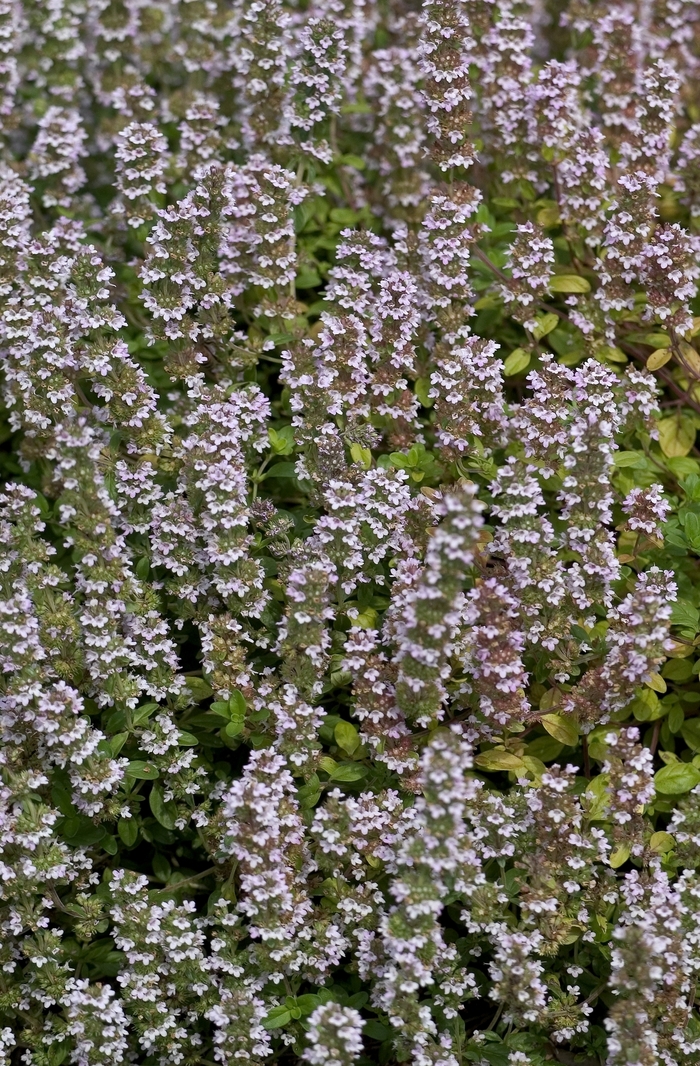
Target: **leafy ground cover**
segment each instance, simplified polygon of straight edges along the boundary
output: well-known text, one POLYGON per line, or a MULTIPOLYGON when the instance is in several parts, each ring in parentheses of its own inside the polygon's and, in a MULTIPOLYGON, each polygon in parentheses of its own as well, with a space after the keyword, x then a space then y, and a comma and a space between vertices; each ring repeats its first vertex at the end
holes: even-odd
POLYGON ((700 962, 700 452, 694 443, 700 420, 700 179, 700 8, 689 0, 654 3, 360 0, 0 0, 0 354, 2 358, 0 618, 0 1055, 7 1066, 256 1064, 477 1066, 694 1066, 700 1054, 696 983, 700 962))

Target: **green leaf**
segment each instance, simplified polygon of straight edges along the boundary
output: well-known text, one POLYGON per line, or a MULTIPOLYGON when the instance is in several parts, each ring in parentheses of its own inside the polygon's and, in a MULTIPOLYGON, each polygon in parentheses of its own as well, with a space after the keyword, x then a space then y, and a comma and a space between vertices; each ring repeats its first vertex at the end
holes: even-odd
POLYGON ((687 746, 694 752, 700 752, 700 718, 696 718, 685 719, 681 727, 681 734, 687 746))
POLYGON ((131 720, 134 725, 140 725, 147 721, 151 715, 160 709, 160 705, 154 702, 150 702, 137 707, 132 713, 131 720))
POLYGON ((182 746, 195 746, 198 744, 198 740, 196 736, 189 732, 181 730, 178 735, 178 744, 182 746))
POLYGON ((212 703, 208 712, 214 714, 226 719, 230 719, 230 706, 228 701, 219 701, 212 703))
POLYGON ((167 829, 174 829, 177 816, 177 809, 175 804, 172 800, 168 801, 164 800, 163 790, 161 785, 156 783, 151 790, 149 797, 149 804, 152 812, 157 821, 167 829))
POLYGON ((544 228, 551 228, 559 225, 561 221, 558 204, 551 204, 540 209, 537 215, 537 222, 544 228))
POLYGON ((296 275, 295 283, 297 288, 302 289, 311 289, 320 286, 322 280, 318 272, 313 269, 304 269, 296 275))
POLYGON ((340 160, 339 160, 341 164, 360 171, 366 168, 366 162, 362 157, 352 154, 346 154, 341 155, 340 160))
POLYGON ((700 619, 700 611, 693 604, 681 599, 676 601, 672 606, 670 622, 674 625, 678 625, 697 633, 698 623, 700 619))
POLYGON ((119 849, 119 845, 116 837, 112 834, 107 834, 100 842, 100 846, 102 850, 113 856, 116 855, 119 849))
POLYGON ((671 733, 676 734, 680 731, 684 723, 684 712, 680 703, 671 708, 668 717, 668 726, 671 733))
POLYGON ((267 1030, 273 1030, 285 1026, 292 1019, 292 1014, 286 1005, 282 1005, 272 1008, 262 1022, 263 1027, 267 1030))
POLYGON ((352 615, 353 624, 358 627, 368 629, 375 628, 378 618, 378 613, 376 609, 368 606, 361 611, 358 611, 352 615))
POLYGON ((508 356, 504 362, 503 369, 505 377, 514 376, 522 372, 529 366, 531 359, 531 353, 522 348, 515 348, 508 356))
POLYGON ((600 819, 604 817, 610 802, 610 795, 608 791, 609 778, 609 774, 600 774, 591 780, 587 787, 585 795, 587 802, 587 815, 590 820, 600 819))
POLYGON ((548 733, 561 743, 565 745, 576 746, 578 742, 578 731, 575 723, 572 719, 568 719, 556 714, 546 714, 541 716, 541 720, 542 724, 548 733))
POLYGON ((557 315, 553 313, 537 314, 535 321, 537 323, 532 331, 534 339, 538 340, 550 333, 556 327, 559 320, 557 315))
POLYGON ((368 774, 369 769, 365 764, 354 762, 344 762, 337 765, 330 775, 331 780, 342 782, 354 782, 363 778, 368 774))
POLYGON ((693 675, 693 669, 694 663, 692 659, 688 658, 676 658, 668 661, 664 664, 661 672, 663 677, 674 682, 680 683, 684 683, 690 680, 693 675))
POLYGON ((360 214, 355 210, 348 208, 335 208, 330 211, 329 216, 331 221, 342 224, 344 226, 355 226, 360 219, 360 214))
POLYGON ((126 775, 134 779, 149 780, 156 780, 159 776, 159 772, 152 762, 147 762, 143 760, 132 760, 126 768, 126 775))
POLYGON ((664 795, 678 795, 691 791, 700 781, 700 770, 690 763, 674 762, 663 767, 655 774, 654 781, 656 792, 664 795))
POLYGON ((663 694, 667 692, 667 687, 665 679, 657 672, 653 672, 649 676, 647 684, 651 689, 657 693, 663 694))
POLYGON ((340 747, 350 755, 352 755, 360 744, 360 738, 356 727, 352 724, 344 720, 340 720, 336 726, 334 732, 334 736, 337 743, 340 747))
POLYGON ((646 333, 635 332, 627 335, 626 340, 635 343, 642 343, 650 346, 656 349, 667 348, 671 347, 671 339, 667 334, 658 332, 646 333))
POLYGON ((262 475, 260 480, 263 481, 273 478, 292 478, 296 477, 296 464, 293 462, 277 463, 262 475))
POLYGON ((119 753, 126 742, 129 738, 129 732, 122 732, 110 738, 108 742, 109 750, 112 757, 116 757, 119 753))
POLYGON ((370 1039, 382 1042, 388 1041, 393 1035, 393 1029, 377 1020, 371 1019, 364 1022, 364 1034, 370 1039))
POLYGON ((76 816, 77 812, 73 804, 70 791, 66 788, 56 783, 51 789, 51 797, 58 810, 65 816, 70 818, 76 816))
POLYGON ((228 703, 230 712, 232 719, 240 719, 245 718, 247 708, 247 704, 244 696, 239 690, 235 689, 230 695, 228 703))
POLYGON ((351 457, 354 462, 360 465, 366 470, 370 469, 372 464, 372 454, 371 449, 367 448, 356 442, 352 442, 350 449, 351 457))
POLYGON ((538 759, 545 763, 552 761, 558 757, 563 749, 563 744, 556 740, 551 736, 543 736, 536 738, 527 745, 527 755, 538 759))
POLYGON ((430 392, 431 384, 429 378, 419 378, 415 381, 414 388, 414 392, 419 401, 424 408, 432 408, 435 402, 434 398, 430 396, 430 392))
POLYGON ((136 842, 138 835, 138 824, 136 818, 132 817, 130 818, 119 818, 117 825, 117 831, 120 838, 127 847, 132 847, 136 842))
POLYGON ((551 278, 548 286, 551 292, 558 293, 585 293, 589 292, 591 287, 589 282, 586 278, 576 275, 555 275, 551 278))
POLYGON ((700 547, 700 516, 691 512, 685 516, 684 530, 687 538, 693 550, 697 552, 700 547))
POLYGON ((188 677, 186 680, 186 686, 194 703, 199 703, 208 698, 212 695, 212 691, 211 687, 204 679, 197 677, 188 677))
POLYGON ((614 465, 620 468, 644 468, 647 463, 645 455, 640 452, 632 451, 621 451, 614 454, 614 465))
POLYGON ((321 792, 320 780, 317 774, 313 773, 305 785, 297 790, 297 798, 302 809, 310 809, 314 807, 320 798, 321 792))
POLYGON ((291 425, 282 427, 279 431, 271 427, 268 431, 268 437, 271 448, 274 453, 278 455, 288 455, 293 453, 295 444, 293 427, 291 425))
POLYGON ((598 355, 603 359, 609 362, 620 364, 627 363, 628 359, 625 353, 620 348, 610 345, 602 345, 598 350, 598 355))
POLYGON ((150 572, 150 560, 145 556, 141 557, 136 564, 135 571, 138 578, 143 581, 147 580, 150 572))
POLYGON ((308 993, 295 997, 295 1004, 300 1009, 302 1016, 310 1015, 321 1003, 321 998, 316 994, 312 993, 308 993))
POLYGON ((70 844, 75 847, 89 847, 101 841, 107 834, 105 827, 101 825, 96 825, 86 816, 78 815, 66 820, 63 827, 63 833, 70 844))

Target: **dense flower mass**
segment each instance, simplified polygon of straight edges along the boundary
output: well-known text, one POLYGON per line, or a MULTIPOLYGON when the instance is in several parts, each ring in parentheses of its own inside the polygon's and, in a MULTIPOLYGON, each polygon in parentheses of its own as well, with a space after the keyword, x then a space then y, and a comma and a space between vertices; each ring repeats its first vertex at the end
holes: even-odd
POLYGON ((686 0, 0 0, 0 1066, 549 1066, 698 1066, 700 1049, 700 449, 700 4, 686 0))

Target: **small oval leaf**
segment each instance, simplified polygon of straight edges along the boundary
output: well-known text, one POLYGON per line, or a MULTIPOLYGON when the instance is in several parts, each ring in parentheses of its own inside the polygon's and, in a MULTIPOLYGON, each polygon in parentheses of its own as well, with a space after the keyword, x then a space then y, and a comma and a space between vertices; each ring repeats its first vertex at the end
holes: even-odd
POLYGON ((660 348, 651 353, 647 360, 646 365, 647 369, 651 371, 659 369, 669 362, 672 357, 673 353, 672 349, 668 348, 664 349, 660 348))
POLYGON ((152 763, 141 760, 132 760, 128 765, 126 769, 127 776, 137 779, 148 780, 156 780, 159 776, 159 771, 152 763))
POLYGON ((680 762, 674 762, 663 767, 655 774, 654 781, 656 791, 663 795, 678 795, 691 791, 700 781, 700 770, 691 764, 680 762))
POLYGON ((590 291, 590 283, 586 278, 576 275, 555 275, 550 279, 549 286, 550 291, 562 293, 586 293, 590 291))
POLYGON ((331 780, 342 782, 352 782, 357 781, 366 776, 369 771, 368 767, 361 763, 345 762, 337 765, 331 774, 331 780))
POLYGON ((476 766, 483 770, 492 771, 515 771, 523 769, 523 763, 521 758, 513 754, 502 749, 494 749, 484 752, 476 757, 474 761, 476 766))
POLYGON ((575 746, 578 742, 578 731, 575 723, 572 719, 568 719, 556 714, 546 714, 541 717, 542 724, 548 733, 561 743, 570 746, 575 746))
POLYGON ((503 368, 504 375, 507 377, 514 376, 522 372, 529 366, 531 359, 531 353, 522 348, 517 348, 509 354, 504 363, 503 368))

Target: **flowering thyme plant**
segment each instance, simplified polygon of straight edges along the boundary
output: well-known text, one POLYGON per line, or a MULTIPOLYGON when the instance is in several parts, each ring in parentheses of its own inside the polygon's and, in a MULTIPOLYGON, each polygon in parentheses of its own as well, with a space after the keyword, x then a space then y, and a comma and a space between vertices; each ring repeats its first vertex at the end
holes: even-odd
POLYGON ((700 1058, 700 654, 700 296, 700 6, 693 0, 146 0, 0 0, 0 664, 0 1066, 291 1066, 546 1066, 696 1066, 700 1058))

